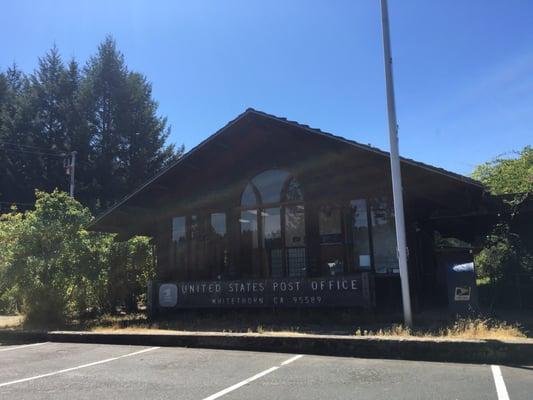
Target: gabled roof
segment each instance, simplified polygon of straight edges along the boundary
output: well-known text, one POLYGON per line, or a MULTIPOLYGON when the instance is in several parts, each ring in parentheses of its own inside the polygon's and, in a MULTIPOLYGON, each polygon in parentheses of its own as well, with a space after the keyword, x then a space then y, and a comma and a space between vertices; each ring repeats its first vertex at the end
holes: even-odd
MULTIPOLYGON (((114 205, 100 215, 93 221, 89 224, 89 228, 95 226, 106 217, 133 198, 170 171, 178 167, 194 154, 199 151, 225 131, 242 119, 250 115, 257 115, 283 123, 304 130, 310 134, 323 136, 336 141, 344 143, 351 146, 389 158, 389 153, 378 148, 360 143, 316 128, 280 117, 250 108, 248 108, 234 119, 186 153, 175 162, 162 170, 134 191, 123 198, 114 205)), ((412 165, 427 170, 467 184, 476 186, 480 188, 485 188, 480 182, 465 176, 450 171, 413 160, 408 158, 400 157, 401 163, 412 165)))

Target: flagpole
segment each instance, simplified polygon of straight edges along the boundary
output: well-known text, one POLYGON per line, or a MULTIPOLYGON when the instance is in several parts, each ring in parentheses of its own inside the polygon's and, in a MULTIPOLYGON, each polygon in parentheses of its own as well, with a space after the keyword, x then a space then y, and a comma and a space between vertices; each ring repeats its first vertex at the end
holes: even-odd
POLYGON ((382 26, 383 35, 384 57, 386 85, 388 117, 390 142, 390 155, 393 195, 397 245, 397 249, 400 273, 404 319, 405 325, 411 328, 412 324, 412 319, 407 260, 407 249, 405 231, 405 225, 402 186, 399 152, 398 128, 397 124, 393 80, 388 8, 387 0, 381 0, 382 26))

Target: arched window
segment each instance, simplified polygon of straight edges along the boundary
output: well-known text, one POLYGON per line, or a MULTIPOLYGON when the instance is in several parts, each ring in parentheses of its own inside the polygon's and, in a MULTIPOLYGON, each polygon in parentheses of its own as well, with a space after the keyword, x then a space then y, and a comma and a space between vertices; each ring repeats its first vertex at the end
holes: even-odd
POLYGON ((287 180, 284 190, 283 195, 283 201, 287 202, 298 201, 303 201, 303 197, 302 192, 300 186, 296 180, 295 178, 291 177, 291 178, 287 180))
POLYGON ((241 196, 241 213, 239 221, 241 226, 241 254, 243 262, 242 269, 252 276, 269 276, 273 277, 292 276, 303 276, 307 275, 305 240, 305 219, 302 190, 296 179, 286 171, 272 168, 255 176, 246 186, 241 196))
POLYGON ((283 201, 302 201, 302 196, 300 188, 296 180, 286 171, 277 169, 265 171, 255 176, 247 185, 241 196, 241 207, 254 206, 260 204, 272 204, 279 203, 283 201))
POLYGON ((250 182, 246 187, 242 194, 241 199, 241 206, 243 207, 254 206, 259 205, 260 201, 257 194, 257 190, 250 182))

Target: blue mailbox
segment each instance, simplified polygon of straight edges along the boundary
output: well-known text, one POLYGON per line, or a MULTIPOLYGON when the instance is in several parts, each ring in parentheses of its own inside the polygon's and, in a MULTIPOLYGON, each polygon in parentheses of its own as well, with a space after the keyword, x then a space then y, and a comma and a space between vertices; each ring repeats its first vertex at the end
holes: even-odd
POLYGON ((475 270, 473 261, 462 264, 453 264, 449 266, 447 277, 449 311, 455 314, 466 314, 474 312, 478 310, 478 299, 475 270))

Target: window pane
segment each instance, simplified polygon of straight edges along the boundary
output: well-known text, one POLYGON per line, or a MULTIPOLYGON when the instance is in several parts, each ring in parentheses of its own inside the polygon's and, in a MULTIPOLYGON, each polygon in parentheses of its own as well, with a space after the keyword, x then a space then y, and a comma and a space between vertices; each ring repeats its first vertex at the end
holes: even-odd
POLYGON ((341 213, 340 208, 336 207, 326 206, 320 207, 319 216, 319 223, 320 237, 321 243, 341 243, 342 241, 341 213))
POLYGON ((187 274, 186 267, 187 269, 186 256, 187 245, 186 234, 186 219, 183 215, 182 217, 174 217, 172 220, 172 242, 174 245, 173 252, 173 260, 174 266, 177 271, 177 276, 181 279, 187 279, 187 274))
POLYGON ((192 239, 196 239, 198 238, 200 233, 199 230, 199 223, 198 216, 194 215, 191 215, 190 218, 191 238, 192 239))
POLYGON ((226 272, 230 273, 234 271, 228 271, 228 253, 226 235, 226 217, 225 213, 212 213, 210 216, 210 225, 209 240, 207 250, 209 257, 209 268, 212 278, 221 278, 226 272))
POLYGON ((285 196, 285 201, 302 201, 303 197, 300 186, 296 180, 297 179, 291 178, 287 185, 285 196))
POLYGON ((208 239, 207 230, 208 226, 207 221, 207 215, 204 214, 200 215, 190 215, 190 233, 189 256, 189 266, 191 275, 191 279, 211 279, 208 262, 207 247, 208 239))
POLYGON ((397 247, 394 218, 392 203, 384 199, 378 199, 373 202, 371 211, 372 219, 372 231, 374 255, 374 265, 377 273, 399 273, 399 266, 397 256, 397 247))
POLYGON ((243 245, 255 248, 259 247, 258 246, 257 210, 249 210, 245 211, 242 211, 240 220, 241 230, 241 234, 243 245))
POLYGON ((296 206, 289 206, 285 208, 285 241, 287 247, 296 247, 305 245, 305 210, 303 205, 298 205, 296 206))
POLYGON ((177 243, 184 243, 186 240, 186 221, 185 217, 174 217, 172 221, 172 240, 177 243))
POLYGON ((285 239, 287 250, 287 264, 288 274, 290 277, 307 276, 306 261, 305 236, 305 210, 303 205, 298 205, 296 206, 289 206, 285 208, 285 239))
POLYGON ((370 248, 367 207, 366 200, 362 199, 350 201, 352 212, 352 233, 354 256, 354 266, 358 269, 370 269, 371 265, 370 248))
POLYGON ((276 278, 282 277, 283 275, 282 256, 282 249, 278 248, 276 249, 272 249, 268 250, 270 256, 271 276, 271 277, 276 278))
POLYGON ((262 211, 261 212, 263 229, 264 245, 265 248, 281 247, 281 227, 280 208, 269 208, 262 211))
POLYGON ((242 194, 241 201, 241 205, 244 206, 253 206, 258 204, 258 200, 256 196, 255 192, 251 184, 248 184, 242 194))
POLYGON ((225 236, 226 232, 226 218, 225 213, 215 213, 211 214, 211 225, 212 229, 217 235, 221 236, 225 236))
POLYGON ((252 182, 257 188, 260 194, 262 203, 279 203, 281 198, 281 191, 286 180, 289 175, 288 172, 280 170, 269 170, 260 174, 253 178, 252 182))
POLYGON ((299 247, 295 248, 287 248, 287 255, 288 273, 289 277, 299 277, 307 275, 306 260, 306 251, 305 247, 299 247))

